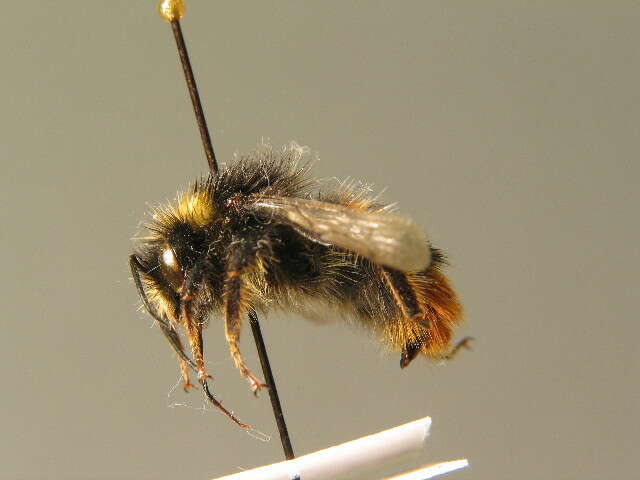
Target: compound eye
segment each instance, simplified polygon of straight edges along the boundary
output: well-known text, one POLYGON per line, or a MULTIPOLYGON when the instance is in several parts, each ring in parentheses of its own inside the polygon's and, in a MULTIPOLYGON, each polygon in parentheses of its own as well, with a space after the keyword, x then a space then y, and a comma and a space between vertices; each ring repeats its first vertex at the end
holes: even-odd
POLYGON ((170 269, 175 270, 180 270, 177 259, 173 250, 171 247, 167 246, 164 250, 162 254, 162 259, 164 266, 170 269))
POLYGON ((174 251, 171 246, 166 246, 161 255, 161 268, 166 278, 174 289, 177 290, 181 287, 182 281, 182 270, 174 251))

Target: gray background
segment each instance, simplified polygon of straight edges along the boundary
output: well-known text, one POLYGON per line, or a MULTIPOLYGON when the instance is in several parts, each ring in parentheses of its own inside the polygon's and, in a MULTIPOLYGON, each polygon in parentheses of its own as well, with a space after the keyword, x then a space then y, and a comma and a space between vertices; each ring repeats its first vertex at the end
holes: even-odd
MULTIPOLYGON (((359 177, 386 189, 383 199, 398 202, 451 256, 450 274, 465 304, 467 323, 460 333, 477 337, 475 348, 443 367, 420 360, 404 371, 366 335, 338 323, 322 327, 293 318, 270 317, 262 322, 296 451, 301 454, 426 415, 434 417, 433 436, 423 456, 404 466, 466 456, 473 466, 455 479, 634 478, 638 430, 638 243, 639 8, 636 2, 427 2, 333 1, 244 2, 191 0, 183 25, 220 160, 251 149, 264 137, 277 146, 294 139, 319 156, 314 172, 320 177, 359 177)), ((0 428, 0 477, 67 479, 204 479, 279 460, 282 455, 266 394, 256 401, 230 362, 220 322, 213 322, 205 337, 207 357, 219 396, 244 419, 273 437, 268 443, 252 438, 215 411, 202 412, 202 396, 172 390, 179 377, 176 363, 158 330, 141 310, 125 261, 148 204, 167 200, 206 169, 170 30, 156 15, 152 1, 14 2, 0 17, 2 60, 0 174, 2 301, 0 428)), ((242 344, 251 364, 259 370, 248 327, 242 344)))

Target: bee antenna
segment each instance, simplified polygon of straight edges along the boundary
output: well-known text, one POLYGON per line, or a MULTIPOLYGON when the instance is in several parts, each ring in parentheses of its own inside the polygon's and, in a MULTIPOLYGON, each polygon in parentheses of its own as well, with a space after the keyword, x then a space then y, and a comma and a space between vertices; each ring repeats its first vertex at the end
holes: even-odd
POLYGON ((174 35, 188 90, 190 95, 207 160, 210 172, 212 176, 217 176, 218 172, 218 165, 202 106, 197 86, 189 58, 180 23, 180 18, 184 17, 185 6, 183 0, 162 0, 158 5, 158 11, 161 17, 170 24, 174 35))

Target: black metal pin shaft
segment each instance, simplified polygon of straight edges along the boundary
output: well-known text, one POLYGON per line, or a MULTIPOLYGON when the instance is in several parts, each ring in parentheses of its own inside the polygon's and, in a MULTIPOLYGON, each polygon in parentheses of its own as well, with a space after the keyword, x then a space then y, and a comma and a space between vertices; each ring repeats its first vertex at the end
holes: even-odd
POLYGON ((269 394, 274 414, 286 459, 289 460, 295 458, 284 416, 280 402, 276 386, 266 349, 256 313, 252 311, 249 314, 249 319, 260 360, 266 384, 268 385, 269 394))
POLYGON ((170 22, 175 39, 185 77, 195 114, 198 127, 207 159, 210 171, 213 176, 217 176, 218 170, 217 161, 209 132, 203 110, 197 86, 186 47, 179 20, 176 19, 170 22))

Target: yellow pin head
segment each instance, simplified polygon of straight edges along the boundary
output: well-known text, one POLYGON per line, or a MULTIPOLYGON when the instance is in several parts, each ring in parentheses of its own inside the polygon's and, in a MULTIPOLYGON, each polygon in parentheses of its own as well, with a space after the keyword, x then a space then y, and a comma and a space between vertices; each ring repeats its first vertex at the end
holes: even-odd
POLYGON ((178 20, 184 16, 185 9, 185 5, 183 0, 161 0, 158 5, 158 12, 163 19, 168 22, 172 22, 178 20))

